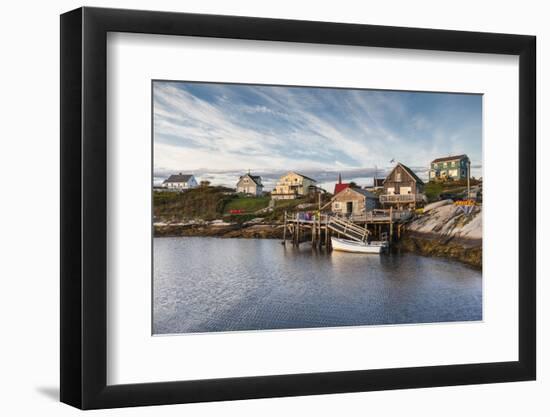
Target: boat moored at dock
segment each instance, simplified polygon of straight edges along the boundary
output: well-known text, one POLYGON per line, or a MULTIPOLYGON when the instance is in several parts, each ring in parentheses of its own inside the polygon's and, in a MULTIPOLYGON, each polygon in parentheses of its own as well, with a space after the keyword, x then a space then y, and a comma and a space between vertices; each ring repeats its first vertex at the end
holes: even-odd
POLYGON ((333 237, 331 237, 332 249, 336 251, 340 251, 358 253, 372 253, 377 254, 381 253, 384 249, 388 248, 388 241, 379 241, 361 242, 344 239, 333 237))

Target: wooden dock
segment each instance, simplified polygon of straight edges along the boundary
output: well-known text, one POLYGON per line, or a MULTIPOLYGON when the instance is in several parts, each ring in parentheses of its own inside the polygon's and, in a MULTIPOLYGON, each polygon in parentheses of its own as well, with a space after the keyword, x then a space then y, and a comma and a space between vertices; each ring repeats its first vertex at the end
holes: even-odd
POLYGON ((374 210, 361 215, 347 216, 347 217, 317 212, 310 212, 284 213, 283 243, 290 241, 294 247, 304 242, 311 242, 314 248, 324 247, 329 250, 331 249, 331 236, 341 237, 358 242, 366 242, 369 235, 378 240, 384 240, 390 243, 400 238, 402 223, 411 217, 411 213, 407 211, 398 211, 391 209, 385 210, 374 210))

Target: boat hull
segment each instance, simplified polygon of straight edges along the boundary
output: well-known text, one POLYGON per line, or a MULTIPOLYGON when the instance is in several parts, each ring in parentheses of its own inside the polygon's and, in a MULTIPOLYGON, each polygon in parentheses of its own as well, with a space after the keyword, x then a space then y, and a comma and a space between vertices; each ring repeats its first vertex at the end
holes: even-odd
POLYGON ((387 246, 387 242, 371 242, 370 244, 332 237, 331 236, 332 249, 336 251, 350 252, 355 253, 367 253, 378 254, 382 252, 387 246))

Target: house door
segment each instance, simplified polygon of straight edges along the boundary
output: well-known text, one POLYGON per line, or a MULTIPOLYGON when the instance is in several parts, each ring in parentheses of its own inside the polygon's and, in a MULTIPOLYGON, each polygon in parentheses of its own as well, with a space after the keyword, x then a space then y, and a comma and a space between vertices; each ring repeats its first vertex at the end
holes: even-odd
POLYGON ((346 205, 346 212, 348 213, 352 213, 353 211, 353 202, 347 202, 346 205))

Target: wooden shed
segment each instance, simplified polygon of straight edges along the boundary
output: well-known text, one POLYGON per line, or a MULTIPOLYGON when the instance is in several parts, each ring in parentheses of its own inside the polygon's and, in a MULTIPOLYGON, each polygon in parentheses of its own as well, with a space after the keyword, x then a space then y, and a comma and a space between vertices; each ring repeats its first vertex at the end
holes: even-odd
POLYGON ((363 189, 352 187, 347 187, 332 198, 331 205, 331 211, 334 213, 348 215, 361 215, 378 207, 378 196, 370 192, 363 189))

